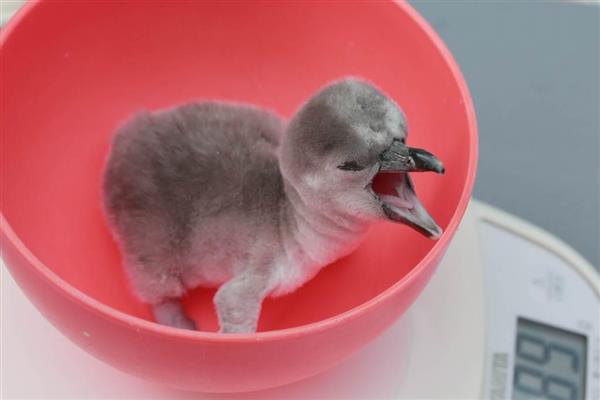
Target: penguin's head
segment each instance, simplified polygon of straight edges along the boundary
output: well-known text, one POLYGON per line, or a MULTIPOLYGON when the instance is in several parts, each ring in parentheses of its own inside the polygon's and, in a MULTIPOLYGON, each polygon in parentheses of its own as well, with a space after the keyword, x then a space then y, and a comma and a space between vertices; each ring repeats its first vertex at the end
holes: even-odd
POLYGON ((347 78, 328 85, 303 105, 290 121, 280 149, 280 164, 284 178, 296 191, 304 203, 318 212, 370 221, 387 219, 409 225, 430 238, 437 239, 443 232, 418 199, 409 172, 431 171, 443 174, 444 168, 440 160, 426 150, 409 147, 406 143, 408 129, 405 116, 396 103, 368 82, 354 78, 347 78))

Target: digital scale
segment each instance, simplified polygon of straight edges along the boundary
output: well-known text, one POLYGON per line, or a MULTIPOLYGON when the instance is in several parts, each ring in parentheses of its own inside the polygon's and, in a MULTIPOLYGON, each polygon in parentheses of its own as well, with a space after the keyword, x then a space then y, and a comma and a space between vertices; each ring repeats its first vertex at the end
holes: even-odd
POLYGON ((446 398, 469 399, 548 399, 553 400, 600 399, 600 279, 597 271, 565 244, 536 227, 480 202, 473 200, 438 270, 425 290, 405 315, 379 338, 335 368, 317 376, 291 385, 249 394, 216 395, 180 392, 145 382, 117 371, 95 359, 72 344, 46 322, 20 291, 6 270, 2 268, 2 397, 80 398, 207 399, 249 398, 340 399, 446 398))

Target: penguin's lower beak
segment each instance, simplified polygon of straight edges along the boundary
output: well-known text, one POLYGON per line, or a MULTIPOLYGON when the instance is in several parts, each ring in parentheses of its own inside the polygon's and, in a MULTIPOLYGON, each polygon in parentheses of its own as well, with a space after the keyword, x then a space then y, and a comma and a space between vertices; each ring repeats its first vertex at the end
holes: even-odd
POLYGON ((375 177, 370 187, 371 191, 379 200, 385 214, 389 219, 406 224, 432 239, 438 239, 442 233, 442 229, 436 223, 417 197, 413 183, 408 172, 432 171, 442 174, 445 172, 442 162, 432 154, 422 149, 410 148, 403 143, 395 141, 390 148, 381 155, 380 171, 375 177))
POLYGON ((372 185, 373 189, 380 201, 383 210, 385 214, 390 220, 408 225, 431 239, 438 239, 442 233, 441 227, 436 223, 420 201, 416 195, 413 183, 409 175, 405 173, 400 173, 396 174, 377 174, 372 185))

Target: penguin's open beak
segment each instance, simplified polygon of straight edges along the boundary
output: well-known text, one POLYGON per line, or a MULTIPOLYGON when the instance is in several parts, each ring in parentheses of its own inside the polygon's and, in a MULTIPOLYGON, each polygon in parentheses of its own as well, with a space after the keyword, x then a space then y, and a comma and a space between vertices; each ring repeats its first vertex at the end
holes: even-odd
POLYGON ((407 172, 433 171, 441 174, 445 172, 442 162, 432 154, 424 150, 409 147, 399 141, 395 141, 381 156, 380 171, 375 177, 370 188, 379 200, 386 216, 391 220, 407 224, 423 234, 433 239, 439 238, 443 231, 436 223, 417 197, 413 183, 407 172))

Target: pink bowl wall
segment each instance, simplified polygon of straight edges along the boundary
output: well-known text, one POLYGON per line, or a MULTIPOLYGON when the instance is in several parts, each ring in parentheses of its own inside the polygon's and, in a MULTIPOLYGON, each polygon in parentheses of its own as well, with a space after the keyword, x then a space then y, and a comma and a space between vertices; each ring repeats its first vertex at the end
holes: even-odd
POLYGON ((408 5, 379 2, 287 2, 283 3, 153 2, 41 2, 27 5, 0 35, 2 58, 0 131, 3 149, 0 171, 1 248, 10 272, 33 303, 63 333, 88 352, 124 371, 177 387, 207 391, 245 391, 275 386, 307 377, 332 366, 382 332, 407 309, 431 277, 463 215, 473 187, 477 154, 475 115, 468 91, 456 64, 435 34, 408 5), (206 332, 179 331, 152 323, 148 308, 131 295, 121 267, 119 253, 108 232, 100 208, 100 178, 113 128, 132 112, 141 108, 155 109, 195 99, 217 98, 256 103, 288 116, 322 84, 345 75, 358 75, 372 80, 398 101, 408 114, 411 145, 428 148, 446 163, 446 176, 417 175, 417 191, 445 232, 438 242, 429 241, 405 226, 383 223, 375 227, 356 253, 330 266, 293 295, 266 301, 257 335, 215 335, 216 321, 211 302, 213 291, 197 289, 186 298, 185 308, 206 332))

